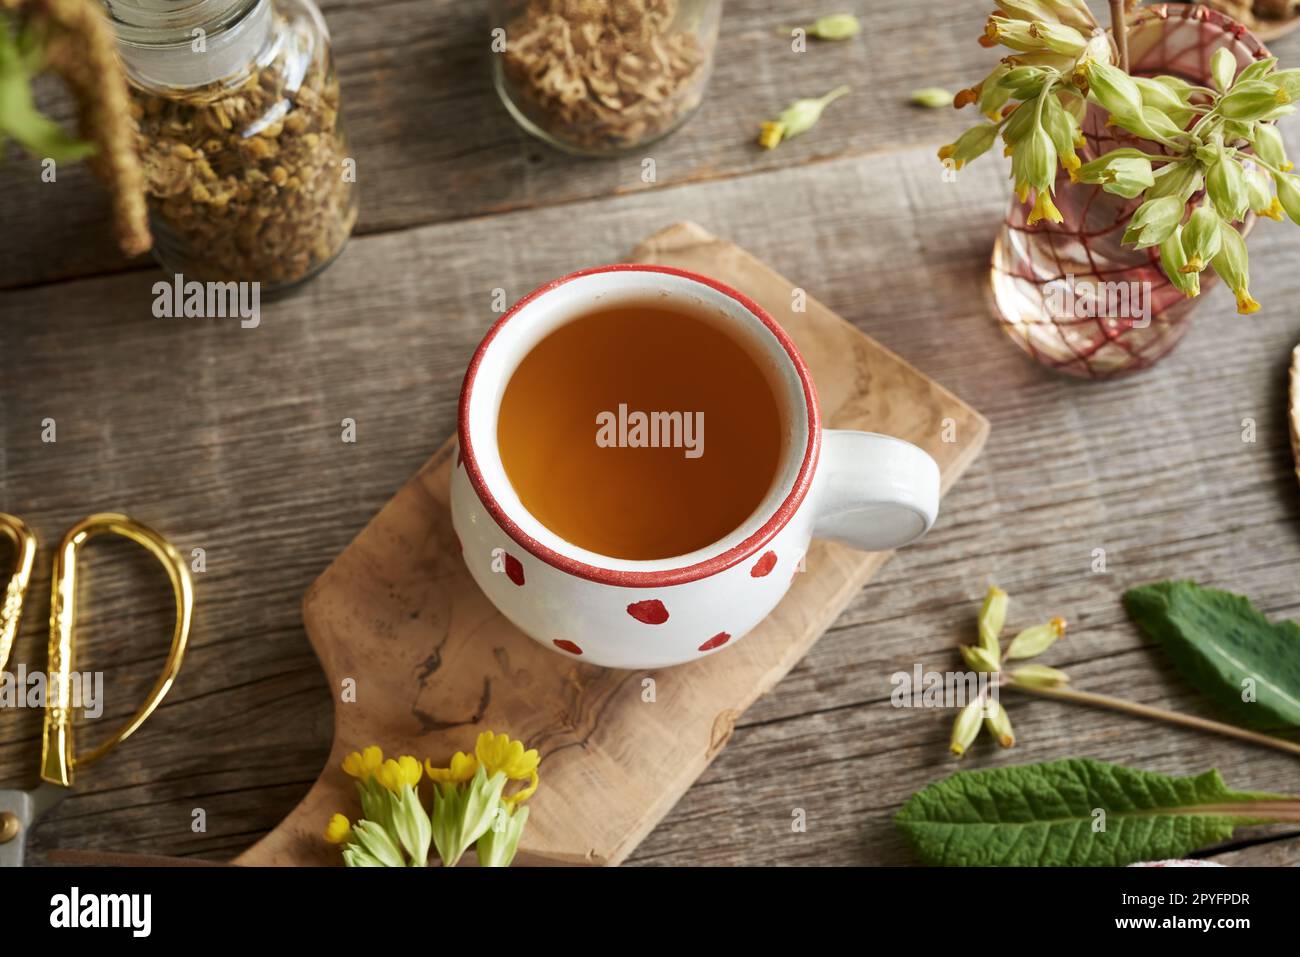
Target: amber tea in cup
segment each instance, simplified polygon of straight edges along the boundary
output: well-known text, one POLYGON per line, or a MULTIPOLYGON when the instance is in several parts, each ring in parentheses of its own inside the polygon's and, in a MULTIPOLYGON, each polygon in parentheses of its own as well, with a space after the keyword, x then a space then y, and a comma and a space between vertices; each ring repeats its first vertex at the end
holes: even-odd
POLYGON ((566 541, 595 553, 625 560, 654 560, 689 554, 721 539, 741 525, 760 505, 774 484, 783 449, 782 418, 773 386, 752 352, 719 326, 681 310, 626 304, 587 312, 549 333, 525 355, 509 379, 499 407, 497 440, 504 471, 524 507, 542 524, 566 541))

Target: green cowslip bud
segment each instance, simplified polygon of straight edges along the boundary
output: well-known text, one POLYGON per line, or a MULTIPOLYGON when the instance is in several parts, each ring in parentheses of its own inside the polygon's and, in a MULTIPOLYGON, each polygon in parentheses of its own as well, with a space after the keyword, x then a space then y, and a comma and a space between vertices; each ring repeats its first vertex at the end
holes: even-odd
POLYGON ((1226 47, 1220 47, 1212 56, 1210 61, 1211 75, 1215 88, 1221 93, 1225 93, 1232 87, 1237 68, 1237 59, 1226 47))
POLYGON ((978 699, 966 705, 959 714, 954 723, 950 739, 950 752, 958 757, 962 756, 977 737, 982 723, 984 708, 984 703, 982 699, 978 699))
POLYGON ((1080 168, 1081 162, 1075 151, 1080 133, 1078 125, 1074 118, 1061 104, 1059 99, 1054 95, 1049 95, 1044 102, 1043 113, 1043 126, 1051 138, 1060 162, 1067 170, 1072 172, 1080 168))
POLYGON ((1169 85, 1153 79, 1134 76, 1133 80, 1139 87, 1143 104, 1149 109, 1159 110, 1171 120, 1177 129, 1181 130, 1191 118, 1194 112, 1174 88, 1169 85))
POLYGON ((1249 278, 1248 263, 1248 255, 1245 242, 1238 231, 1229 224, 1223 223, 1221 230, 1221 238, 1220 251, 1212 262, 1213 268, 1233 292, 1236 299, 1238 313, 1244 315, 1252 314, 1260 309, 1259 303, 1252 298, 1248 289, 1249 278))
POLYGON ((1050 12, 1046 4, 1040 0, 995 0, 995 4, 1007 17, 1030 21, 1048 19, 1057 19, 1050 12))
POLYGON ((1284 172, 1288 171, 1293 167, 1286 155, 1283 139, 1276 125, 1272 123, 1258 122, 1253 127, 1252 143, 1258 156, 1266 163, 1284 172))
POLYGON ((1248 121, 1259 120, 1271 114, 1280 107, 1288 106, 1291 102, 1291 98, 1285 88, 1276 86, 1266 81, 1248 81, 1237 85, 1220 99, 1217 106, 1218 113, 1226 119, 1248 121))
POLYGON ((989 699, 986 703, 984 713, 985 726, 1003 748, 1008 748, 1014 746, 1015 740, 1009 717, 1005 709, 997 699, 989 699))
POLYGON ((1016 669, 1009 674, 1014 683, 1033 688, 1039 687, 1044 688, 1058 687, 1069 682, 1068 675, 1062 671, 1040 664, 1031 664, 1016 669))
POLYGON ((1176 196, 1167 196, 1145 201, 1133 215, 1123 237, 1122 241, 1139 249, 1157 246, 1165 240, 1180 223, 1184 210, 1184 202, 1176 196))
POLYGON ((1172 118, 1160 109, 1144 105, 1137 120, 1133 121, 1122 121, 1120 125, 1147 138, 1162 142, 1171 140, 1183 134, 1183 125, 1172 118))
POLYGON ((860 31, 860 24, 856 16, 846 13, 824 15, 805 27, 808 36, 826 40, 838 40, 847 39, 857 35, 860 31))
POLYGON ((1101 107, 1108 111, 1117 122, 1135 121, 1140 118, 1143 104, 1140 90, 1132 77, 1117 67, 1098 61, 1093 61, 1086 66, 1091 96, 1101 107))
POLYGON ((1194 210, 1187 223, 1182 229, 1182 242, 1187 262, 1180 268, 1180 272, 1200 272, 1209 266, 1210 262, 1219 252, 1221 241, 1221 217, 1208 205, 1202 204, 1194 210))
POLYGON ((1175 196, 1186 202, 1193 194, 1201 189, 1203 181, 1200 163, 1194 159, 1185 159, 1175 163, 1168 163, 1154 173, 1154 183, 1145 195, 1148 200, 1164 196, 1175 196))
POLYGON ((1178 227, 1159 246, 1160 262, 1162 270, 1173 285, 1189 299, 1200 294, 1200 286, 1199 273, 1194 271, 1184 272, 1187 260, 1182 240, 1182 227, 1178 227))
POLYGON ((991 654, 995 661, 1000 659, 1001 652, 998 640, 1005 623, 1009 602, 1009 598, 1006 592, 994 585, 989 587, 982 605, 978 620, 979 646, 991 654))
POLYGON ((1045 45, 1041 39, 1032 35, 1030 31, 1031 24, 1023 20, 1012 19, 997 15, 993 15, 988 18, 982 43, 989 45, 998 43, 1020 52, 1031 52, 1045 49, 1045 45))
MULTIPOLYGON (((1011 91, 1001 85, 1001 79, 1011 68, 1005 64, 999 64, 979 86, 977 104, 978 111, 990 119, 996 121, 1001 119, 1001 111, 1011 97, 1011 91)), ((965 101, 959 98, 954 104, 964 105, 965 101)))
POLYGON ((1172 91, 1182 104, 1187 104, 1194 92, 1193 87, 1185 80, 1176 76, 1164 74, 1151 78, 1151 82, 1159 83, 1172 91))
POLYGON ((1041 125, 1034 125, 1027 134, 1014 148, 1012 156, 1012 175, 1017 195, 1023 203, 1027 198, 1029 189, 1047 190, 1054 183, 1057 165, 1057 153, 1051 137, 1041 125))
POLYGON ((993 673, 998 671, 1000 667, 998 659, 991 652, 980 646, 971 646, 961 645, 960 651, 967 666, 976 672, 993 673))
POLYGON ((1256 166, 1252 166, 1246 173, 1246 179, 1250 210, 1258 215, 1280 220, 1281 206, 1274 198, 1271 177, 1256 166))
POLYGON ((1214 165, 1222 156, 1224 152, 1223 136, 1217 131, 1212 133, 1206 142, 1195 148, 1193 154, 1197 160, 1207 167, 1214 165))
POLYGON ((1057 617, 1046 623, 1026 628, 1016 635, 1008 647, 1006 654, 1007 659, 1024 659, 1034 657, 1050 648, 1065 633, 1066 623, 1063 618, 1057 617))
POLYGON ((1087 47, 1087 38, 1079 31, 1069 26, 1044 20, 1036 20, 1031 23, 1029 30, 1030 35, 1042 41, 1045 46, 1053 52, 1070 57, 1079 57, 1087 47))
POLYGON ((914 90, 909 97, 909 101, 916 105, 934 109, 951 106, 955 100, 953 94, 946 90, 938 87, 928 87, 914 90))
POLYGON ((1221 128, 1226 142, 1235 143, 1239 141, 1248 141, 1253 131, 1253 122, 1234 120, 1224 120, 1221 128))
POLYGON ((1293 68, 1273 73, 1267 77, 1267 81, 1285 92, 1289 100, 1295 100, 1300 99, 1300 69, 1293 68))
POLYGON ((1134 198, 1153 185, 1154 180, 1150 161, 1145 158, 1120 158, 1111 163, 1102 178, 1102 187, 1104 191, 1130 199, 1134 198))
POLYGON ((1278 62, 1276 57, 1268 57, 1263 59, 1254 61, 1241 70, 1237 78, 1238 82, 1264 79, 1270 74, 1278 62))
MULTIPOLYGON (((1062 87, 1057 92, 1058 100, 1069 115, 1074 119, 1076 128, 1081 128, 1086 117, 1088 106, 1086 98, 1069 87, 1062 87)), ((1080 141, 1077 146, 1084 145, 1080 141)))
POLYGON ((832 102, 851 91, 848 86, 841 86, 818 98, 797 99, 786 108, 772 125, 780 130, 780 139, 787 139, 801 135, 811 129, 820 119, 825 108, 832 102))
POLYGON ((940 148, 938 155, 940 160, 951 160, 956 168, 960 169, 966 164, 986 152, 996 140, 998 131, 997 125, 990 123, 980 123, 964 132, 956 141, 940 148))
POLYGON ((1010 114, 1002 128, 1002 138, 1007 147, 1013 147, 1021 141, 1035 125, 1035 110, 1033 102, 1018 104, 1010 114))
POLYGON ((1115 160, 1125 158, 1148 159, 1147 154, 1137 149, 1129 147, 1122 147, 1111 151, 1096 159, 1084 164, 1077 170, 1072 178, 1077 181, 1089 183, 1103 183, 1106 172, 1115 160))
POLYGON ((1076 28, 1085 33, 1095 29, 1096 21, 1084 0, 1043 0, 1052 15, 1060 21, 1076 28))
POLYGON ((1095 27, 1095 21, 1082 0, 995 0, 995 5, 1009 16, 1025 20, 1058 21, 1086 33, 1095 27))
POLYGON ((1221 217, 1229 222, 1236 222, 1243 218, 1248 207, 1249 199, 1245 175, 1242 165, 1235 157, 1225 154, 1209 168, 1206 178, 1206 192, 1221 217))
POLYGON ((1275 174, 1273 177, 1279 201, 1286 214, 1295 224, 1300 225, 1300 182, 1295 174, 1275 174))
POLYGON ((1040 67, 1030 66, 1019 66, 1009 70, 998 80, 998 84, 1019 100, 1031 100, 1038 96, 1045 82, 1055 77, 1054 73, 1040 67))

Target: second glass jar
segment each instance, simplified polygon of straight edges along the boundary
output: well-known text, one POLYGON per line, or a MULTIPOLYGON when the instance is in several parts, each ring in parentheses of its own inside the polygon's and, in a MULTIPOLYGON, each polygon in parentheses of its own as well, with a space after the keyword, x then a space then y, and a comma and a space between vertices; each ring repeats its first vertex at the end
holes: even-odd
POLYGON ((722 0, 491 0, 493 67, 496 87, 505 106, 524 129, 560 149, 584 155, 613 155, 633 150, 670 133, 687 120, 701 102, 711 73, 722 0))

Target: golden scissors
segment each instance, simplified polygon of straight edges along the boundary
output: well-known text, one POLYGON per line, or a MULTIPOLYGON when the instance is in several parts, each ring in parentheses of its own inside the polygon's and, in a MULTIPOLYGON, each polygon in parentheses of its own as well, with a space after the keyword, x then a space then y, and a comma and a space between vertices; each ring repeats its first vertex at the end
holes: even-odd
MULTIPOLYGON (((172 685, 181 665, 192 619, 193 587, 187 566, 172 545, 156 531, 119 513, 96 513, 79 522, 66 532, 54 557, 53 567, 40 784, 34 791, 0 790, 0 866, 21 866, 28 832, 36 818, 67 794, 77 768, 95 762, 136 731, 156 709, 172 685), (102 534, 119 535, 144 547, 161 563, 169 578, 175 595, 176 617, 170 650, 162 671, 149 695, 128 722, 97 746, 83 754, 75 753, 73 738, 71 681, 74 661, 78 551, 87 541, 102 534)), ((4 669, 16 637, 37 549, 37 539, 23 520, 0 511, 0 536, 12 542, 18 559, 0 603, 0 674, 4 669)))

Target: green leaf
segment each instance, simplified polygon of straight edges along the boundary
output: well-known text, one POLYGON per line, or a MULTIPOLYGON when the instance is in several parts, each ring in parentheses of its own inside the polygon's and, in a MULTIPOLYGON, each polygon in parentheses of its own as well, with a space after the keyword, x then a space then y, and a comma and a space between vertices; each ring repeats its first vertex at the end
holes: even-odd
POLYGON ((906 834, 926 864, 945 866, 1121 866, 1140 861, 1184 857, 1197 849, 1227 840, 1237 826, 1254 823, 1300 820, 1300 805, 1295 798, 1228 790, 1216 769, 1191 777, 1174 777, 1078 757, 1046 763, 959 772, 912 795, 895 817, 895 823, 906 834))
POLYGON ((1183 677, 1239 720, 1258 727, 1300 726, 1300 626, 1291 621, 1272 623, 1246 598, 1229 592, 1203 588, 1190 581, 1167 581, 1128 590, 1123 596, 1127 612, 1145 633, 1162 645, 1183 677), (1242 701, 1246 680, 1253 682, 1255 702, 1242 701))
POLYGON ((56 123, 39 112, 34 102, 31 86, 32 75, 40 63, 40 52, 31 33, 16 36, 6 16, 0 12, 0 147, 8 136, 38 158, 50 158, 58 162, 71 162, 95 152, 95 146, 72 137, 56 123))

